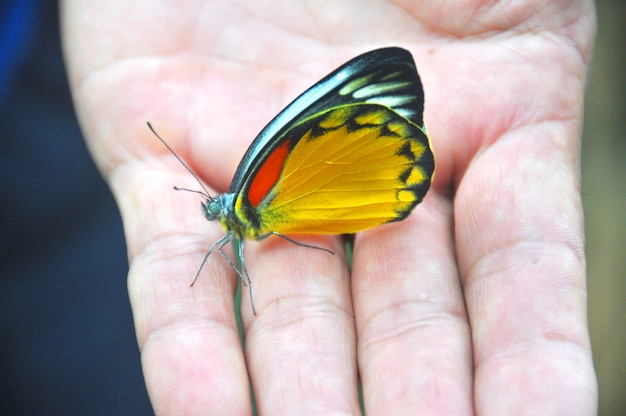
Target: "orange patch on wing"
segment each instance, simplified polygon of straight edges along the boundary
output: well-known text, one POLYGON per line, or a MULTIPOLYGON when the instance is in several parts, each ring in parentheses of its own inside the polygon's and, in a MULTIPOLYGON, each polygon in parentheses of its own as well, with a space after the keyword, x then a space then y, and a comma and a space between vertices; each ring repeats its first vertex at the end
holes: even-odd
POLYGON ((286 141, 271 152, 256 174, 248 190, 248 200, 253 207, 257 207, 259 204, 277 182, 283 169, 286 160, 289 154, 290 149, 289 142, 286 141))

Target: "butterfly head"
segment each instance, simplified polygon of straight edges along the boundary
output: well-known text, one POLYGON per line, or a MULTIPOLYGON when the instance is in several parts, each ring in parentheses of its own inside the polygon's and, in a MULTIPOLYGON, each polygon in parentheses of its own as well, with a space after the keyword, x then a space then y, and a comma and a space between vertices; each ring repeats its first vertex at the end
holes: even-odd
POLYGON ((214 198, 208 197, 206 201, 202 205, 203 212, 207 221, 219 221, 226 232, 231 232, 240 238, 245 232, 245 226, 238 219, 234 212, 233 205, 235 195, 232 193, 225 193, 214 198))
POLYGON ((202 203, 204 214, 207 220, 212 221, 221 219, 227 217, 232 210, 231 208, 232 206, 233 194, 222 194, 215 198, 207 198, 206 202, 202 203))

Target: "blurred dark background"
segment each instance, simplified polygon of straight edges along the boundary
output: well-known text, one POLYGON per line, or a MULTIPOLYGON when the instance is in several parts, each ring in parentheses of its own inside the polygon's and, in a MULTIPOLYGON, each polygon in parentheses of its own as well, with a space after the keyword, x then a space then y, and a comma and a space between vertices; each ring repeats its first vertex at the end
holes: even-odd
MULTIPOLYGON (((0 249, 0 415, 148 415, 153 414, 144 387, 126 288, 127 261, 121 221, 110 193, 97 172, 85 148, 72 107, 61 55, 57 3, 32 0, 0 0, 0 249)), ((600 416, 626 415, 626 300, 626 161, 626 52, 626 3, 621 0, 598 0, 599 30, 593 68, 588 91, 583 139, 583 195, 586 215, 590 322, 595 361, 600 387, 600 416)))
POLYGON ((0 223, 0 414, 9 416, 30 415, 153 415, 142 377, 139 355, 126 288, 127 258, 120 217, 111 195, 87 153, 73 110, 60 47, 57 1, 0 0, 0 223))

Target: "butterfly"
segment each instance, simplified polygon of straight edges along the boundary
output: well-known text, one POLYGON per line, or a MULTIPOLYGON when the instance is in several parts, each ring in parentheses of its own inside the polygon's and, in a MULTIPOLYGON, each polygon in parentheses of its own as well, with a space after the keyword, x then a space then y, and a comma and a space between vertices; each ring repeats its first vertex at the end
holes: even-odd
POLYGON ((226 234, 210 246, 200 269, 215 249, 235 270, 245 286, 251 282, 244 260, 245 239, 261 240, 273 234, 299 245, 330 251, 326 249, 301 243, 289 238, 287 234, 350 234, 406 218, 427 193, 433 177, 435 167, 434 156, 423 121, 424 97, 423 88, 412 55, 406 50, 394 46, 371 51, 350 60, 309 88, 286 107, 260 132, 243 156, 227 193, 212 197, 206 192, 199 192, 207 199, 202 205, 206 220, 219 222, 226 234), (232 240, 237 240, 242 272, 221 249, 232 240))

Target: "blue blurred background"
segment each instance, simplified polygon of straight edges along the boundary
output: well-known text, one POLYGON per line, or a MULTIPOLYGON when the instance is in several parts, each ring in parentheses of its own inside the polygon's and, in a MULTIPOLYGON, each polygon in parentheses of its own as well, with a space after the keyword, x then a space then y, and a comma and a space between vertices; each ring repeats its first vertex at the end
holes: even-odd
POLYGON ((61 55, 57 5, 55 1, 13 0, 0 2, 0 224, 0 415, 153 415, 144 385, 126 288, 127 258, 120 217, 111 195, 87 153, 73 109, 61 55))
MULTIPOLYGON (((127 260, 120 218, 111 195, 86 152, 73 110, 60 50, 57 2, 30 0, 0 0, 0 224, 0 415, 153 415, 144 387, 126 288, 127 260)), ((626 300, 626 162, 626 52, 626 2, 619 0, 599 0, 598 4, 599 26, 598 40, 587 98, 583 146, 583 196, 586 215, 590 320, 595 362, 600 384, 600 416, 626 415, 626 300)))

